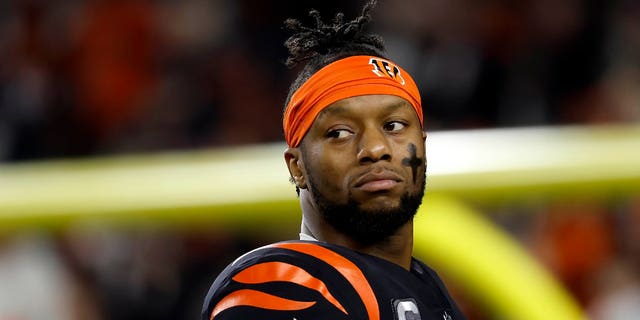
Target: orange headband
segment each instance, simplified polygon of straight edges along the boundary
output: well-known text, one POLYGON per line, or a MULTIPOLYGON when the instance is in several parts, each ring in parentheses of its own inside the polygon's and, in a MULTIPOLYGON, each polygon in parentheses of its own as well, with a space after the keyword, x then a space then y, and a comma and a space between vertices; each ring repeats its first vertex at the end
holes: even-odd
POLYGON ((423 117, 420 95, 416 84, 408 73, 391 61, 374 56, 352 56, 334 62, 322 68, 309 78, 292 96, 285 110, 283 121, 284 132, 286 141, 290 147, 297 147, 313 123, 318 114, 329 105, 339 100, 356 96, 374 94, 385 94, 398 96, 408 101, 415 110, 422 127, 423 117))

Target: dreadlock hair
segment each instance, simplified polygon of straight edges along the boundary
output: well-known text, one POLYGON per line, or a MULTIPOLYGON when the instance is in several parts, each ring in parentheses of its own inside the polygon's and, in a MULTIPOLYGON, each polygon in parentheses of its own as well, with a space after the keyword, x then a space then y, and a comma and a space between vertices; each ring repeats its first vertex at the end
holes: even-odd
POLYGON ((318 10, 311 10, 308 15, 315 19, 315 27, 306 27, 298 19, 286 19, 285 27, 294 33, 284 43, 290 54, 285 63, 287 67, 292 68, 302 62, 306 63, 291 85, 285 103, 286 107, 294 92, 316 72, 326 65, 346 57, 358 55, 373 55, 385 58, 383 39, 378 35, 370 34, 365 31, 365 27, 371 20, 371 12, 377 4, 377 0, 369 0, 364 6, 360 15, 351 21, 344 23, 344 15, 341 11, 335 15, 332 24, 325 24, 318 10))
MULTIPOLYGON (((370 34, 365 31, 365 27, 371 20, 371 12, 377 4, 377 0, 369 0, 364 6, 360 16, 348 22, 344 22, 344 15, 341 11, 335 15, 332 24, 324 23, 318 10, 311 10, 308 15, 315 19, 315 27, 306 27, 298 19, 286 19, 285 28, 290 30, 294 33, 284 43, 290 54, 285 63, 287 67, 292 68, 301 63, 306 63, 290 87, 285 103, 285 108, 294 93, 316 72, 325 66, 333 62, 347 57, 359 55, 371 55, 386 58, 383 40, 379 35, 370 34)), ((296 192, 299 197, 300 189, 296 185, 296 192)), ((293 176, 289 180, 294 183, 293 176)))

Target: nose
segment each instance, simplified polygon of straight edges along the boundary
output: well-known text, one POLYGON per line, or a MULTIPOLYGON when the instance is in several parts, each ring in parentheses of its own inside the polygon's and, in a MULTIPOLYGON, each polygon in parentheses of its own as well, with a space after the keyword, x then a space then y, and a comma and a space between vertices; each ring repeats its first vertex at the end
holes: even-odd
POLYGON ((381 130, 371 129, 365 129, 360 138, 358 152, 357 156, 358 160, 361 164, 372 163, 379 161, 387 161, 391 160, 391 149, 385 133, 381 130))

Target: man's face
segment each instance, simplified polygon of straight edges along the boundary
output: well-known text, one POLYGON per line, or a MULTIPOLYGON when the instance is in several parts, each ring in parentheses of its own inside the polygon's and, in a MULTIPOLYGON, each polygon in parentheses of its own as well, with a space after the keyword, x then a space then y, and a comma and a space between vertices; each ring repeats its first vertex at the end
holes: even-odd
POLYGON ((331 105, 320 113, 302 142, 302 159, 306 173, 307 187, 315 205, 327 222, 340 232, 346 233, 365 244, 380 241, 392 234, 401 226, 411 220, 421 202, 424 191, 426 165, 424 143, 425 135, 421 128, 417 115, 409 103, 401 98, 389 95, 369 95, 343 99, 331 105))

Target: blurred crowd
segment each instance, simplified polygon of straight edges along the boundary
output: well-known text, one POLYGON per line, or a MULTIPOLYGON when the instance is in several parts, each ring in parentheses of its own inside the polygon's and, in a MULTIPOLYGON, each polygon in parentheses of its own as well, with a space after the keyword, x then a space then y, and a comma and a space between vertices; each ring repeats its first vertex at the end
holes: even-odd
MULTIPOLYGON (((350 17, 356 17, 364 1, 162 0, 8 0, 0 2, 0 163, 173 150, 183 150, 282 141, 281 114, 288 87, 297 70, 284 67, 287 52, 283 45, 288 34, 282 21, 295 16, 311 23, 306 14, 310 8, 318 9, 329 21, 338 9, 350 17)), ((633 0, 485 0, 384 0, 378 5, 371 30, 383 36, 390 56, 413 74, 422 92, 427 131, 543 125, 632 123, 640 122, 640 2, 633 0)), ((241 252, 272 240, 214 230, 204 233, 182 233, 175 230, 96 230, 91 228, 73 232, 0 237, 0 319, 193 319, 199 311, 203 295, 219 268, 241 252), (45 305, 34 306, 33 301, 46 301, 45 305)), ((621 320, 614 312, 640 317, 639 250, 640 205, 635 199, 613 204, 545 204, 543 208, 527 208, 526 219, 497 219, 563 280, 596 319, 621 320)), ((469 307, 470 319, 491 319, 469 307)))
MULTIPOLYGON (((329 21, 338 8, 352 18, 358 13, 363 1, 305 1, 213 0, 50 0, 11 0, 0 3, 0 161, 11 161, 218 146, 281 141, 281 112, 289 83, 296 70, 288 70, 283 63, 287 54, 283 44, 288 34, 282 23, 288 16, 306 19, 309 8, 319 9, 329 21)), ((634 0, 607 1, 603 0, 477 1, 402 0, 380 2, 371 30, 384 36, 390 55, 413 74, 422 90, 428 130, 556 124, 637 122, 640 118, 640 5, 634 0)))

